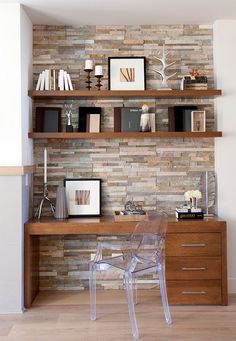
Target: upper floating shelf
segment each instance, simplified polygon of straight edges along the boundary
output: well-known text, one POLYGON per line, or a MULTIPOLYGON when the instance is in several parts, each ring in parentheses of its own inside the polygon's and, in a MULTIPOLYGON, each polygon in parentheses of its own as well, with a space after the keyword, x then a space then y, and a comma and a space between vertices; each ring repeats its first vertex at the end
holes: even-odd
POLYGON ((159 131, 155 132, 102 132, 98 133, 76 132, 71 133, 63 132, 29 132, 29 138, 38 139, 49 139, 47 138, 56 139, 104 139, 127 138, 207 138, 222 137, 222 131, 193 132, 176 132, 159 131))
POLYGON ((132 91, 110 90, 84 90, 62 91, 43 91, 29 90, 28 95, 32 98, 36 99, 45 98, 57 98, 61 99, 70 98, 118 98, 129 98, 133 97, 148 98, 176 98, 180 97, 184 98, 189 97, 194 98, 207 97, 220 96, 222 93, 222 91, 217 89, 210 89, 208 90, 136 90, 132 91))

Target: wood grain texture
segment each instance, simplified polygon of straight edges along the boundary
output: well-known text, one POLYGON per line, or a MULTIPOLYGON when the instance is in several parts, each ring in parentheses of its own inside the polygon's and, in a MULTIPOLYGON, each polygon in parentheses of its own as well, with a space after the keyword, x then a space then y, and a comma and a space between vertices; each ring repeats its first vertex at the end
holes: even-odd
MULTIPOLYGON (((201 298, 198 304, 227 304, 227 278, 222 277, 226 274, 227 263, 224 251, 226 247, 226 222, 217 217, 205 219, 201 221, 197 220, 178 220, 175 217, 169 218, 166 241, 166 260, 167 288, 171 288, 170 303, 177 304, 192 304, 194 296, 201 298), (181 267, 204 267, 209 268, 205 276, 199 277, 196 274, 196 270, 191 270, 187 276, 185 271, 180 271, 174 266, 181 267), (187 294, 183 296, 181 291, 186 291, 188 287, 194 287, 194 291, 204 291, 203 297, 199 293, 192 295, 187 294), (213 292, 206 294, 202 287, 210 285, 217 289, 213 292), (181 283, 179 291, 176 292, 174 284, 176 281, 181 283), (201 283, 197 283, 198 278, 202 278, 201 283), (179 275, 178 280, 172 274, 179 275)), ((48 235, 65 235, 69 234, 88 235, 124 235, 132 232, 136 223, 131 221, 121 222, 114 221, 114 216, 104 216, 99 218, 81 218, 58 221, 53 219, 31 220, 25 224, 25 307, 30 307, 37 292, 38 282, 38 277, 34 270, 38 268, 38 257, 39 253, 34 245, 37 245, 39 236, 48 235), (31 256, 34 250, 34 258, 31 256)))
POLYGON ((197 138, 222 137, 222 131, 193 132, 175 132, 160 131, 156 132, 101 132, 93 133, 81 132, 77 133, 75 132, 71 133, 61 132, 31 132, 28 134, 29 138, 38 139, 44 139, 48 138, 53 139, 102 139, 135 138, 139 139, 148 138, 153 138, 151 139, 158 138, 197 138))
POLYGON ((85 90, 63 91, 41 91, 31 90, 27 93, 30 97, 35 99, 40 98, 92 98, 115 98, 119 97, 124 98, 130 97, 153 98, 172 98, 181 97, 183 98, 188 97, 192 98, 207 97, 220 96, 222 93, 222 91, 217 89, 211 89, 207 90, 147 90, 136 90, 132 91, 128 90, 123 91, 119 90, 103 90, 99 91, 95 90, 85 90))

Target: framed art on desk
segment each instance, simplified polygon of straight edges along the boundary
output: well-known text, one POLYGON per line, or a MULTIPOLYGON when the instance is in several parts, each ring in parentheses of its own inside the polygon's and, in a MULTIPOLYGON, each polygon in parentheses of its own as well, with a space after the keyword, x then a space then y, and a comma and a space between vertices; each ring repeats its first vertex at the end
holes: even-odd
POLYGON ((84 178, 72 178, 70 179, 64 179, 64 183, 66 191, 67 205, 68 209, 68 213, 70 217, 75 216, 73 217, 90 216, 101 216, 101 179, 94 178, 90 179, 84 178))
POLYGON ((108 86, 109 90, 146 90, 146 61, 145 57, 108 57, 108 86))

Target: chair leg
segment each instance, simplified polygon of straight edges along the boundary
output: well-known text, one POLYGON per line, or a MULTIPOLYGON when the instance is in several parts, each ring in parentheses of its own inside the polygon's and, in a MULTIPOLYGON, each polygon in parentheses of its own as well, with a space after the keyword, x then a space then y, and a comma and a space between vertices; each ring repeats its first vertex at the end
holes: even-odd
POLYGON ((90 319, 92 320, 96 320, 96 265, 94 262, 90 262, 89 265, 89 284, 90 302, 90 319))
POLYGON ((137 339, 139 338, 139 334, 137 324, 135 313, 134 304, 134 298, 133 285, 132 274, 129 272, 125 272, 124 278, 125 280, 125 286, 127 298, 129 315, 130 320, 131 324, 132 334, 135 339, 137 339))
POLYGON ((157 273, 158 271, 160 290, 161 296, 164 312, 165 317, 166 321, 168 324, 172 324, 172 320, 169 308, 168 300, 167 295, 166 287, 165 272, 163 269, 163 267, 162 265, 157 267, 157 273))

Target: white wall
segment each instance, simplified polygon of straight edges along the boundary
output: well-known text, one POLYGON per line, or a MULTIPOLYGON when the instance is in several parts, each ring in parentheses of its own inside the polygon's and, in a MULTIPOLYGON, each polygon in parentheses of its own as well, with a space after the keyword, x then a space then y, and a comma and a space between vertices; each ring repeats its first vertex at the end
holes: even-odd
POLYGON ((227 221, 228 243, 228 266, 229 292, 236 292, 236 202, 236 127, 236 21, 226 21, 220 20, 215 22, 213 29, 214 35, 214 65, 216 84, 218 88, 223 90, 223 95, 217 99, 217 124, 218 130, 223 130, 223 138, 216 139, 216 168, 218 184, 218 215, 227 221))
MULTIPOLYGON (((31 102, 28 98, 27 93, 32 84, 28 76, 32 77, 32 25, 26 14, 19 4, 0 4, 0 41, 1 51, 0 55, 1 71, 0 91, 1 95, 0 120, 0 166, 18 166, 32 163, 32 146, 28 139, 28 133, 31 114, 31 102)), ((22 312, 24 299, 23 292, 24 285, 23 278, 24 273, 23 269, 24 235, 24 223, 28 218, 30 189, 28 175, 22 176, 0 176, 0 232, 1 236, 0 241, 0 313, 9 313, 22 312)))

